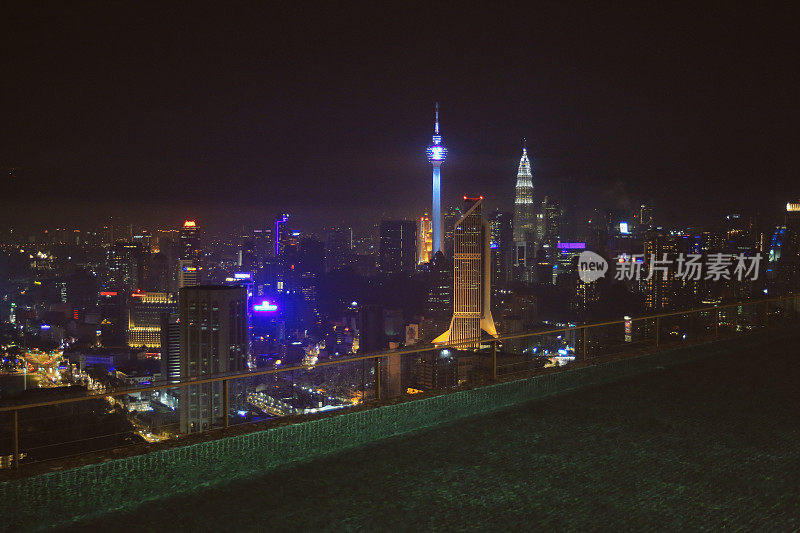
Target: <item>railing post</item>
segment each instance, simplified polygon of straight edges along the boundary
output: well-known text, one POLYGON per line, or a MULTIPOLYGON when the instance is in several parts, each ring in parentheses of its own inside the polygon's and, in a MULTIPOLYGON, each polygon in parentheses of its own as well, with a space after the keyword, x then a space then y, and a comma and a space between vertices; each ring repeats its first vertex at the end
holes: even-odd
POLYGON ((492 344, 492 378, 495 382, 498 378, 497 354, 497 345, 498 341, 493 339, 492 344))
POLYGON ((655 332, 655 344, 656 348, 658 348, 660 344, 660 317, 656 317, 655 332))
POLYGON ((374 367, 375 371, 375 399, 380 401, 381 397, 381 359, 378 357, 376 357, 374 367))
POLYGON ((584 361, 587 359, 587 327, 584 325, 582 328, 582 342, 581 340, 582 348, 582 357, 584 361))
POLYGON ((366 380, 365 376, 366 372, 366 359, 362 359, 361 380, 361 401, 362 403, 366 401, 366 395, 365 386, 366 380))
POLYGON ((796 322, 798 320, 798 316, 800 316, 800 296, 796 296, 792 298, 793 308, 793 317, 796 322))
POLYGON ((222 380, 223 403, 224 423, 224 427, 227 428, 229 427, 229 391, 228 382, 227 378, 222 380))
POLYGON ((19 411, 14 409, 13 414, 13 440, 14 468, 17 469, 19 468, 20 459, 19 446, 19 411))

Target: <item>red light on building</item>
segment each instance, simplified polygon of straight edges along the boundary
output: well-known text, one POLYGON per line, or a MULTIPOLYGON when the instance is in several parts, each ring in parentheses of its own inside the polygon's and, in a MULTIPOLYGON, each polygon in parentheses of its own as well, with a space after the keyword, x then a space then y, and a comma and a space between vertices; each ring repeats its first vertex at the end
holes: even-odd
POLYGON ((186 220, 184 223, 183 227, 186 228, 191 227, 195 227, 197 226, 196 221, 192 220, 186 220))
POLYGON ((73 313, 73 317, 75 321, 79 320, 79 314, 78 310, 74 310, 73 313))
POLYGON ((116 296, 119 294, 115 291, 101 291, 99 294, 102 296, 116 296))

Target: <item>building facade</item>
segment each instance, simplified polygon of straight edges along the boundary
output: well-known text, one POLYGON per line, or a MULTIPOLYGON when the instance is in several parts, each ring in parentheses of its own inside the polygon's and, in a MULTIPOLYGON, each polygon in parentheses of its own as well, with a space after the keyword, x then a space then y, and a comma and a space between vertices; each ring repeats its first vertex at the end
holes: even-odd
MULTIPOLYGON (((244 287, 216 286, 183 287, 180 291, 180 371, 181 379, 207 377, 215 374, 242 371, 246 370, 248 354, 248 332, 247 293, 244 287)), ((180 425, 182 434, 201 432, 219 424, 224 417, 222 384, 220 382, 184 387, 180 394, 180 425)), ((235 397, 237 381, 231 381, 229 397, 235 397)))
POLYGON ((386 275, 409 274, 414 273, 417 262, 417 224, 413 221, 382 221, 380 228, 379 264, 381 272, 386 275))
POLYGON ((478 347, 482 330, 496 338, 497 334, 491 312, 491 280, 490 231, 488 222, 481 212, 483 198, 465 198, 465 213, 456 224, 454 230, 453 285, 453 314, 449 329, 433 341, 436 344, 462 343, 466 341, 475 341, 463 344, 458 348, 478 347))
POLYGON ((132 292, 128 315, 127 344, 131 347, 161 348, 161 315, 173 313, 177 310, 177 303, 171 294, 160 292, 132 292))

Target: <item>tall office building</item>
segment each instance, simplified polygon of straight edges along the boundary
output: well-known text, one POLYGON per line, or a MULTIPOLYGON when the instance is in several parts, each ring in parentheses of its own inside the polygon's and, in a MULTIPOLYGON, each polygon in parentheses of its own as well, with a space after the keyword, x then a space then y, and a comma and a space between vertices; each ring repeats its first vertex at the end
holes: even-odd
POLYGON ((637 212, 634 213, 635 229, 638 235, 643 235, 647 232, 653 230, 655 226, 652 204, 648 202, 649 203, 642 203, 637 212))
POLYGON ((792 253, 798 258, 800 258, 800 200, 787 203, 785 218, 785 224, 793 250, 792 253))
POLYGON ((417 224, 413 221, 383 221, 380 226, 380 239, 379 262, 381 272, 386 275, 407 274, 413 273, 416 267, 417 251, 417 224))
POLYGON ((343 269, 349 265, 353 247, 353 232, 352 228, 335 227, 327 230, 326 235, 324 256, 325 266, 325 271, 330 272, 343 269))
POLYGON ((176 312, 177 304, 170 293, 158 292, 144 292, 138 291, 131 294, 131 304, 128 311, 128 319, 127 342, 129 347, 138 347, 145 346, 149 348, 159 348, 161 344, 161 315, 176 312))
POLYGON ((418 244, 417 248, 418 256, 417 261, 419 264, 430 263, 433 257, 433 243, 432 222, 430 216, 426 213, 419 218, 418 233, 418 244))
POLYGON ((527 147, 523 138, 523 152, 520 160, 517 177, 513 229, 513 237, 515 242, 520 243, 532 240, 532 235, 535 231, 536 217, 533 200, 533 189, 531 164, 527 154, 527 147))
POLYGON ((179 260, 178 285, 179 288, 194 286, 200 285, 201 275, 201 266, 200 268, 194 260, 179 260))
POLYGON ((441 164, 445 161, 447 153, 447 149, 442 143, 442 138, 439 132, 438 101, 435 106, 435 121, 434 134, 432 138, 432 144, 426 149, 427 157, 433 168, 432 181, 433 181, 432 188, 433 195, 432 202, 432 226, 433 242, 432 254, 442 250, 442 237, 441 194, 441 177, 440 170, 441 164))
POLYGON ((451 258, 446 257, 443 253, 439 252, 433 256, 430 265, 430 269, 431 275, 427 298, 427 312, 435 319, 443 323, 452 312, 453 278, 453 270, 451 258))
POLYGON ((278 216, 275 223, 275 255, 280 257, 284 253, 290 237, 289 224, 289 215, 284 213, 278 216))
POLYGON ((143 266, 147 258, 147 252, 141 245, 128 242, 117 242, 106 250, 106 263, 108 271, 107 288, 124 293, 137 290, 144 278, 144 271, 143 266))
MULTIPOLYGON (((161 314, 159 318, 160 322, 160 346, 162 379, 172 383, 180 382, 181 375, 180 323, 178 311, 175 310, 170 312, 161 314)), ((177 397, 179 391, 175 390, 172 395, 177 397)))
POLYGON ((545 240, 549 241, 553 245, 561 240, 562 236, 562 219, 564 214, 564 210, 558 201, 545 197, 542 206, 542 213, 544 221, 544 225, 542 235, 545 240))
POLYGON ((450 258, 453 256, 454 244, 454 228, 457 221, 461 218, 462 212, 460 208, 451 206, 444 211, 443 218, 443 231, 444 235, 443 240, 443 252, 445 256, 450 258))
POLYGON ((272 256, 272 251, 273 231, 269 228, 257 228, 253 230, 252 239, 255 246, 255 250, 259 263, 259 267, 263 267, 263 264, 267 257, 272 256))
MULTIPOLYGON (((788 202, 786 206, 785 221, 782 234, 777 234, 778 239, 773 245, 773 249, 777 249, 779 262, 775 269, 775 274, 782 282, 782 286, 774 286, 778 293, 796 291, 800 286, 800 200, 788 202)), ((774 253, 770 252, 770 258, 775 259, 774 253)))
POLYGON ((490 246, 492 261, 492 284, 495 289, 504 288, 511 278, 512 255, 514 251, 513 234, 513 218, 511 214, 498 210, 496 210, 489 215, 490 235, 490 246))
POLYGON ((491 299, 491 277, 490 232, 489 224, 481 212, 483 197, 475 198, 465 197, 465 213, 455 225, 454 236, 454 253, 453 314, 449 329, 433 341, 436 344, 458 343, 471 340, 477 341, 461 347, 473 346, 477 348, 482 330, 496 338, 497 334, 490 309, 491 299))
MULTIPOLYGON (((648 310, 667 308, 674 306, 677 295, 677 282, 674 269, 669 268, 667 272, 655 271, 652 276, 644 275, 640 282, 645 306, 648 310)), ((666 253, 667 261, 674 261, 678 252, 678 238, 672 236, 655 233, 650 233, 643 242, 645 266, 648 270, 653 267, 651 260, 661 261, 666 253)))
POLYGON ((201 252, 197 223, 193 220, 186 220, 183 225, 180 231, 179 238, 180 254, 179 259, 184 260, 195 260, 199 259, 201 252))
POLYGON ((186 220, 180 231, 179 238, 178 286, 180 288, 199 285, 202 281, 201 277, 202 273, 202 254, 197 223, 192 220, 186 220))
MULTIPOLYGON (((180 378, 199 378, 216 374, 246 370, 248 354, 248 333, 247 292, 244 287, 216 286, 183 287, 180 291, 180 378)), ((224 417, 222 382, 185 387, 182 391, 179 404, 181 433, 202 432, 220 423, 224 417)), ((240 391, 235 388, 240 386, 236 380, 229 385, 229 396, 231 404, 240 391)))

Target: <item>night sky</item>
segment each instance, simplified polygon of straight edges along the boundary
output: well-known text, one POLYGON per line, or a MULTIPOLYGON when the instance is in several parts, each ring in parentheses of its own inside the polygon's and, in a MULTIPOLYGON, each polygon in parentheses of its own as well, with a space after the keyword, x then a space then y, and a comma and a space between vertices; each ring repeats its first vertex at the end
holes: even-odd
POLYGON ((728 210, 754 210, 777 215, 788 200, 800 197, 797 157, 800 128, 798 62, 800 16, 797 8, 753 7, 746 11, 725 2, 714 8, 682 3, 660 10, 640 3, 612 10, 601 4, 488 4, 480 8, 434 2, 390 10, 379 3, 196 3, 82 2, 46 9, 21 2, 5 10, 2 37, 0 168, 3 172, 0 222, 14 225, 81 224, 116 215, 126 222, 176 225, 187 216, 208 227, 266 223, 279 211, 289 211, 310 230, 324 224, 367 225, 384 217, 414 217, 430 203, 430 168, 423 153, 432 133, 433 102, 440 100, 442 133, 450 155, 443 168, 443 203, 454 203, 462 194, 484 195, 491 207, 511 208, 521 138, 527 136, 537 194, 566 195, 567 205, 625 208, 652 199, 659 222, 692 224, 710 221, 728 210))

